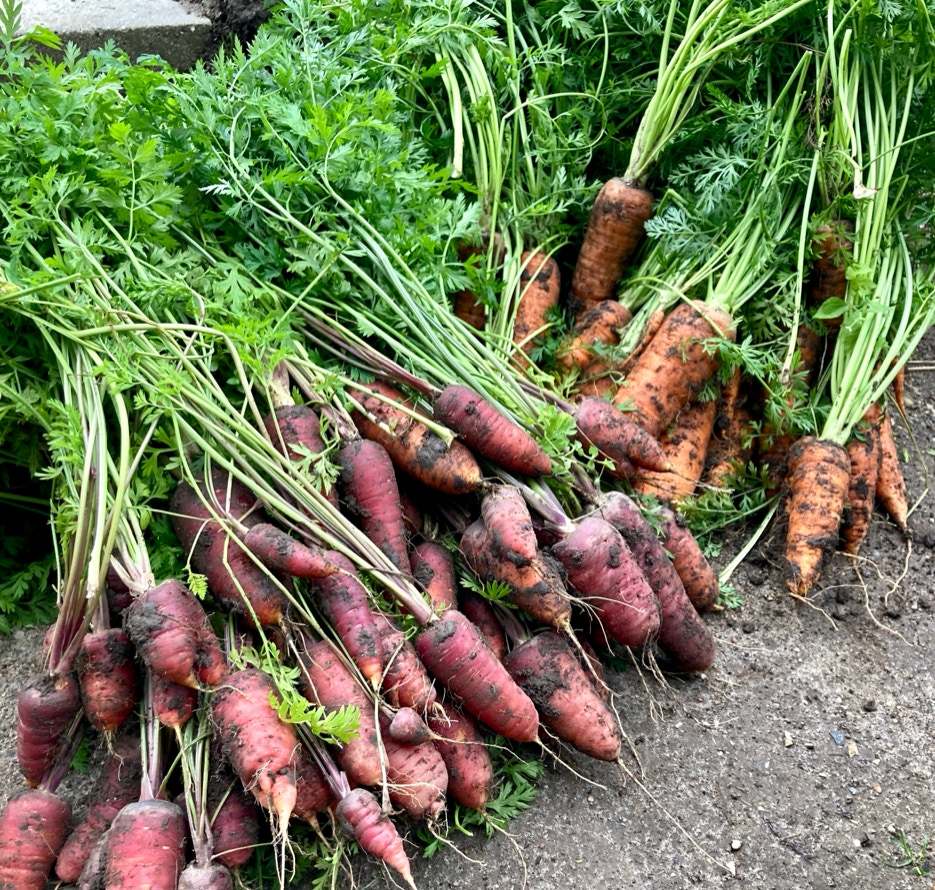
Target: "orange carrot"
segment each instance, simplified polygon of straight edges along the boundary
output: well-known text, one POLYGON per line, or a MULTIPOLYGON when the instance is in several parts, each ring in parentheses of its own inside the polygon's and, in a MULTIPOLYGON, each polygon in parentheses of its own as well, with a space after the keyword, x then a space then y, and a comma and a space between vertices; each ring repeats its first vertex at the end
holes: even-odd
POLYGON ((784 512, 788 523, 785 554, 787 586, 794 595, 806 596, 817 580, 824 565, 836 549, 842 514, 846 500, 849 482, 850 464, 846 450, 837 443, 812 436, 799 438, 790 451, 784 495, 784 512))
POLYGON ((529 695, 538 708, 542 723, 559 737, 587 755, 605 761, 617 761, 621 747, 621 733, 613 713, 597 693, 566 638, 553 631, 544 631, 533 636, 510 652, 504 662, 510 674, 529 695))
POLYGON ((884 414, 879 427, 880 435, 881 462, 875 488, 876 501, 887 513, 904 535, 908 535, 908 499, 906 485, 902 472, 897 448, 889 415, 884 414))
POLYGON ((551 472, 550 459, 536 441, 521 427, 478 394, 467 387, 459 384, 450 384, 443 389, 433 404, 434 418, 454 431, 475 453, 487 458, 510 472, 533 476, 545 475, 551 472))
POLYGON ((881 414, 879 406, 873 404, 865 414, 863 420, 854 430, 846 447, 850 463, 850 482, 841 533, 845 551, 853 556, 857 554, 869 528, 874 505, 876 488, 881 462, 880 430, 881 414))
POLYGON ((558 305, 561 288, 559 268, 555 259, 539 251, 524 251, 520 257, 522 268, 520 276, 520 296, 513 326, 513 341, 527 357, 531 354, 544 330, 550 325, 549 312, 558 305))
POLYGON ((482 474, 476 460, 467 447, 455 440, 449 446, 425 425, 393 405, 407 405, 405 398, 397 389, 379 381, 366 385, 369 392, 362 390, 355 392, 355 398, 374 420, 357 410, 352 411, 352 419, 363 436, 379 442, 386 449, 397 468, 433 489, 450 494, 460 494, 476 490, 481 484, 482 474), (390 404, 378 397, 377 394, 389 400, 390 404))
POLYGON ((704 402, 693 402, 685 406, 660 440, 670 466, 669 471, 660 473, 645 471, 639 474, 633 483, 634 492, 644 495, 651 495, 661 500, 677 504, 693 495, 704 469, 710 439, 717 415, 717 400, 711 400, 704 402))
POLYGON ((634 364, 614 398, 614 403, 632 408, 634 421, 642 425, 652 436, 658 437, 675 418, 679 411, 705 387, 720 365, 716 347, 720 339, 733 340, 736 336, 731 317, 724 310, 702 303, 683 303, 670 313, 652 340, 634 364))
POLYGON ((718 401, 718 408, 712 436, 709 442, 708 453, 702 479, 707 486, 717 488, 726 487, 732 476, 747 463, 752 454, 753 433, 750 427, 752 415, 746 406, 741 389, 741 371, 738 367, 727 384, 722 388, 718 401))
POLYGON ((905 402, 905 365, 902 365, 897 372, 892 381, 893 399, 900 413, 904 416, 906 411, 905 402))
POLYGON ((462 289, 455 293, 453 304, 453 314, 475 330, 483 330, 486 322, 486 308, 471 289, 462 289))
POLYGON ((593 348, 596 344, 607 345, 616 345, 619 341, 619 333, 633 318, 628 308, 616 300, 601 300, 579 315, 571 332, 565 343, 561 348, 557 358, 558 365, 568 372, 575 368, 584 369, 594 358, 593 348))
POLYGON ((698 544, 682 515, 667 508, 660 508, 657 513, 663 546, 672 555, 673 565, 694 607, 700 612, 706 611, 714 606, 719 596, 719 587, 716 574, 698 544))
MULTIPOLYGON (((817 228, 815 234, 815 246, 819 253, 811 270, 807 284, 808 297, 813 306, 819 307, 830 298, 844 299, 847 290, 846 265, 845 258, 854 247, 850 235, 853 231, 853 224, 847 220, 837 220, 832 224, 824 225, 817 228)), ((842 316, 837 316, 823 319, 824 324, 830 329, 835 329, 841 325, 842 316)))
POLYGON ((648 191, 619 177, 607 181, 599 192, 591 209, 588 224, 572 278, 570 304, 576 315, 596 302, 611 299, 628 263, 642 242, 645 234, 644 225, 653 212, 653 197, 648 191))

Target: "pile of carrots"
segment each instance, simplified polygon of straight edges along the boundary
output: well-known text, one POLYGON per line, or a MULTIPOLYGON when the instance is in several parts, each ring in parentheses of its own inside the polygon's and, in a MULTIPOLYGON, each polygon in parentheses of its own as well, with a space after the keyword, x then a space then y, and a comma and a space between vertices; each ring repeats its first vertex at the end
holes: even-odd
MULTIPOLYGON (((693 519, 712 502, 728 523, 741 500, 782 521, 789 593, 807 598, 835 550, 857 554, 876 504, 907 534, 909 509, 891 429, 906 360, 935 317, 935 263, 927 263, 912 186, 926 171, 914 164, 913 105, 925 94, 904 60, 935 40, 895 28, 893 54, 851 52, 856 41, 881 39, 851 7, 801 1, 737 14, 726 1, 666 7, 648 100, 627 136, 632 154, 599 189, 585 183, 592 147, 553 145, 576 91, 544 89, 556 72, 535 70, 548 24, 508 7, 458 28, 387 51, 378 7, 315 10, 322 38, 306 25, 312 0, 290 0, 258 37, 255 57, 235 51, 186 80, 128 67, 127 88, 114 89, 116 65, 94 82, 121 110, 94 144, 125 165, 132 117, 140 139, 129 180, 107 167, 82 169, 80 186, 56 192, 56 212, 3 248, 0 312, 23 342, 4 345, 0 436, 16 424, 40 441, 57 559, 58 616, 46 639, 43 670, 18 697, 17 752, 25 786, 0 812, 0 890, 40 890, 50 875, 83 889, 222 890, 270 866, 280 887, 291 883, 295 833, 314 846, 321 871, 340 869, 354 844, 414 887, 404 840, 409 830, 439 831, 453 808, 500 828, 490 810, 505 780, 503 759, 583 756, 622 765, 624 735, 605 666, 623 657, 655 674, 708 672, 717 656, 704 614, 719 607, 719 581, 692 532, 693 519), (749 128, 722 127, 720 115, 742 101, 701 83, 738 47, 785 52, 749 128), (96 798, 79 824, 59 790, 80 746, 92 742, 105 752, 96 798), (282 84, 330 97, 316 111, 323 133, 336 106, 344 115, 323 153, 282 84), (366 172, 341 140, 357 127, 376 161, 366 172), (729 154, 733 164, 713 202, 702 173, 729 154), (731 142, 683 160, 696 138, 724 131, 731 142), (119 209, 111 219, 80 204, 97 187, 119 209), (821 51, 805 48, 795 29, 809 18, 821 51), (431 71, 424 89, 397 89, 411 71, 431 71), (572 197, 548 204, 547 171, 572 197), (143 93, 172 96, 148 119, 143 93), (352 119, 366 105, 386 119, 352 119)), ((25 204, 7 216, 25 221, 40 213, 25 204)))

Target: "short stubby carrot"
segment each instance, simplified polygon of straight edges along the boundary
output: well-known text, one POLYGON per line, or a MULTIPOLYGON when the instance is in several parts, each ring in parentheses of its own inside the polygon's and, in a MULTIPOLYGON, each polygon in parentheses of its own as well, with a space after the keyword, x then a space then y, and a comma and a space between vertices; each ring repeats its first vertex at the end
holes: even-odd
POLYGON ((724 311, 714 306, 694 302, 681 304, 671 311, 656 334, 632 367, 614 397, 615 404, 631 408, 634 420, 655 437, 659 437, 684 406, 701 392, 720 365, 717 346, 719 340, 733 340, 736 335, 732 318, 724 311))
POLYGON ((152 687, 153 711, 159 723, 171 729, 178 729, 190 720, 197 706, 198 690, 166 679, 156 674, 150 674, 150 680, 152 687))
POLYGON ((850 481, 843 519, 841 535, 845 552, 856 556, 869 529, 876 496, 876 487, 881 464, 880 423, 882 414, 878 405, 872 405, 865 413, 863 420, 854 430, 846 446, 850 464, 850 481))
POLYGON ((669 468, 668 459, 656 435, 648 432, 635 421, 631 415, 620 410, 604 398, 588 397, 579 403, 574 413, 578 439, 586 446, 593 446, 597 451, 597 459, 608 460, 612 463, 611 475, 619 479, 631 479, 635 474, 635 468, 652 471, 663 472, 669 468))
POLYGON ((620 729, 612 711, 597 693, 566 638, 553 631, 547 630, 536 634, 510 652, 504 662, 509 673, 530 696, 538 709, 541 722, 561 739, 587 755, 604 761, 615 761, 619 758, 622 741, 620 729))
POLYGON ((477 628, 460 612, 452 610, 444 613, 417 636, 415 645, 423 662, 429 670, 463 705, 464 709, 493 730, 507 738, 522 742, 532 742, 538 737, 539 721, 534 704, 518 686, 489 648, 477 628))
POLYGON ((259 841, 259 812, 254 799, 243 787, 235 787, 234 782, 239 782, 224 764, 217 768, 208 787, 209 811, 212 815, 211 829, 214 846, 214 860, 233 870, 237 870, 249 861, 259 841))
POLYGON ((355 391, 354 396, 366 413, 356 410, 350 414, 361 435, 378 442, 386 449, 397 468, 430 488, 450 494, 462 494, 476 490, 481 485, 482 473, 476 459, 467 447, 456 440, 449 445, 422 422, 399 408, 400 405, 411 408, 400 391, 386 383, 375 381, 367 385, 367 390, 355 391))
POLYGON ((382 745, 384 749, 390 800, 414 819, 434 818, 439 816, 445 807, 448 784, 448 773, 441 755, 430 739, 414 745, 397 741, 389 730, 389 720, 381 716, 382 745))
POLYGON ((72 813, 70 804, 62 798, 44 789, 29 789, 17 793, 10 797, 0 814, 0 890, 42 890, 56 858, 64 843, 70 827, 72 813))
POLYGON ((798 596, 805 597, 818 579, 824 566, 837 547, 841 521, 849 484, 850 462, 845 448, 835 442, 810 436, 798 439, 790 451, 783 497, 783 509, 787 524, 785 555, 785 571, 788 590, 798 596))
POLYGON ((135 667, 135 650, 125 630, 121 628, 111 628, 86 634, 81 642, 81 649, 75 662, 84 713, 93 726, 100 732, 113 733, 132 713, 138 699, 138 682, 135 667))
POLYGON ((477 454, 490 460, 509 472, 532 476, 545 475, 551 473, 551 460, 534 438, 513 419, 504 414, 476 392, 461 384, 450 384, 443 389, 433 402, 434 418, 452 430, 477 454))
POLYGON ((588 224, 577 260, 571 284, 570 306, 577 315, 595 302, 612 298, 627 265, 645 237, 645 223, 653 213, 653 196, 649 191, 620 177, 614 177, 605 183, 598 194, 590 212, 588 224))

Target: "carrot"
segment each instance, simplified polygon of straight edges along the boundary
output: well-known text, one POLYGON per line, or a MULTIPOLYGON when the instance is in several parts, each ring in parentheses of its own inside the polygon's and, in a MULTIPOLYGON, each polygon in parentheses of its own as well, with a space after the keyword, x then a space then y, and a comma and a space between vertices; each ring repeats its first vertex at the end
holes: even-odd
POLYGON ((53 678, 47 675, 34 678, 21 690, 17 698, 16 752, 21 771, 30 787, 35 788, 39 785, 46 771, 52 763, 60 745, 60 741, 81 708, 80 690, 77 681, 71 673, 63 677, 53 678))
POLYGON ((440 612, 456 607, 457 593, 457 580, 453 556, 448 549, 435 541, 423 541, 414 547, 410 555, 410 569, 413 578, 429 599, 435 611, 440 612))
POLYGON ((234 884, 232 875, 226 867, 218 863, 209 863, 202 865, 196 862, 191 862, 183 870, 179 877, 177 890, 233 890, 234 884))
POLYGON ((720 593, 716 574, 698 544, 682 515, 664 507, 656 511, 663 545, 672 556, 673 566, 684 586, 685 590, 696 610, 700 612, 706 611, 714 606, 720 593))
POLYGON ((471 389, 459 384, 450 384, 444 388, 433 402, 433 415, 436 420, 451 429, 476 453, 490 460, 509 472, 532 476, 551 474, 551 463, 548 456, 534 439, 520 426, 471 389))
POLYGON ((341 504, 357 521, 364 533, 370 538, 401 572, 409 574, 408 544, 400 497, 392 460, 384 447, 378 442, 367 439, 359 439, 343 446, 335 458, 340 468, 341 504))
POLYGON ((601 300, 581 313, 576 319, 573 329, 558 353, 557 362, 562 369, 569 371, 586 368, 595 358, 593 347, 597 345, 616 345, 620 338, 619 333, 632 319, 632 315, 628 308, 616 300, 601 300))
POLYGON ((450 702, 441 700, 428 718, 429 727, 436 737, 435 744, 445 763, 448 774, 448 795, 458 803, 483 812, 493 791, 494 781, 494 770, 489 750, 479 729, 473 719, 450 702))
POLYGON ((528 697, 515 683, 488 647, 479 631, 459 611, 451 610, 444 613, 416 636, 416 649, 427 668, 448 690, 462 702, 465 710, 503 736, 516 741, 534 741, 538 734, 538 717, 534 706, 528 697))
POLYGON ((299 541, 281 529, 269 523, 261 522, 250 527, 243 536, 243 545, 266 566, 272 570, 307 579, 321 579, 340 571, 339 567, 329 560, 327 554, 319 548, 299 541))
POLYGON ((715 659, 715 644, 712 634, 700 618, 673 563, 663 548, 662 543, 635 503, 622 492, 612 492, 603 496, 599 506, 600 514, 612 525, 620 531, 659 602, 661 613, 659 633, 656 642, 668 657, 669 663, 674 670, 690 672, 703 671, 711 667, 715 659))
POLYGON ((407 745, 418 745, 432 740, 433 735, 427 724, 417 711, 408 707, 401 707, 394 714, 388 725, 388 732, 395 742, 407 745))
POLYGON ((370 606, 370 595, 360 580, 354 565, 347 557, 336 551, 329 551, 327 555, 330 562, 339 568, 340 572, 321 579, 310 587, 317 604, 347 652, 365 678, 372 683, 379 684, 383 669, 382 645, 379 630, 370 606))
POLYGON ((71 823, 71 806, 67 801, 44 789, 28 789, 11 796, 0 814, 0 890, 42 890, 57 855, 64 844, 71 823))
POLYGON ((571 282, 570 303, 573 312, 579 314, 595 302, 611 299, 628 263, 642 242, 645 232, 644 225, 653 212, 653 197, 647 190, 619 177, 615 177, 604 183, 594 202, 571 282))
POLYGON ((718 488, 726 487, 733 476, 746 465, 752 456, 753 436, 751 429, 753 415, 746 405, 741 388, 741 372, 738 368, 720 394, 714 432, 709 443, 707 458, 702 480, 706 486, 718 488))
POLYGON ((880 467, 876 482, 875 493, 877 502, 887 513, 904 535, 909 535, 908 518, 908 501, 906 485, 901 469, 898 451, 889 414, 884 414, 879 425, 881 457, 880 467))
POLYGON ((364 788, 354 788, 340 800, 334 811, 341 829, 358 843, 363 850, 386 863, 400 874, 409 886, 415 888, 411 873, 410 865, 401 840, 389 817, 385 814, 376 798, 364 788))
POLYGON ((389 796, 394 805, 401 808, 413 819, 433 818, 439 816, 445 806, 448 783, 447 771, 441 755, 430 740, 414 745, 404 744, 396 740, 389 730, 390 720, 381 716, 382 741, 386 758, 386 766, 389 796))
POLYGON ((579 521, 574 531, 552 547, 552 552, 564 566, 570 583, 589 606, 608 635, 624 646, 641 646, 654 639, 659 630, 660 612, 658 601, 620 533, 600 516, 590 515, 579 521))
POLYGON ((824 565, 836 549, 841 521, 849 484, 850 462, 845 448, 837 443, 805 435, 794 444, 789 455, 787 476, 784 488, 784 513, 788 523, 785 552, 786 579, 789 590, 797 596, 806 596, 816 581, 824 565))
POLYGON ((436 690, 414 646, 383 613, 374 613, 374 619, 380 640, 382 656, 383 673, 380 691, 388 703, 395 708, 411 708, 420 713, 427 713, 433 706, 436 700, 436 690))
POLYGON ((561 739, 586 754, 600 760, 617 761, 621 747, 621 734, 613 713, 597 693, 567 640, 556 632, 547 630, 531 637, 509 653, 504 662, 509 673, 528 694, 538 709, 542 723, 561 739))
POLYGON ((453 314, 460 319, 467 325, 477 330, 483 330, 486 323, 486 307, 471 289, 462 289, 455 293, 453 304, 453 314))
POLYGON ((490 649, 501 662, 507 653, 507 645, 503 629, 489 600, 470 590, 462 588, 458 594, 458 603, 457 607, 480 631, 490 649))
POLYGON ((674 419, 683 406, 697 396, 714 374, 720 363, 716 349, 709 349, 721 339, 733 340, 735 336, 732 319, 724 310, 704 303, 683 303, 670 312, 655 336, 634 364, 613 399, 616 404, 631 407, 633 420, 657 438, 674 419))
POLYGON ((167 680, 194 688, 217 685, 228 672, 225 658, 202 605, 182 583, 174 579, 169 579, 145 591, 136 598, 125 614, 125 627, 141 658, 152 672, 167 680))
POLYGON ((127 633, 122 628, 113 628, 84 635, 76 662, 76 668, 84 713, 95 728, 102 732, 112 733, 130 716, 138 700, 136 675, 134 665, 134 648, 127 633))
POLYGON ((635 473, 635 467, 645 470, 665 471, 669 465, 664 450, 656 437, 631 420, 629 416, 604 399, 590 396, 579 403, 574 414, 578 439, 586 446, 592 446, 597 449, 599 459, 610 460, 613 466, 609 473, 617 479, 630 479, 635 473))
POLYGON ((110 890, 135 890, 140 887, 149 890, 177 890, 179 877, 183 869, 187 827, 184 812, 179 806, 166 800, 150 799, 129 804, 122 808, 103 837, 103 848, 101 852, 101 886, 110 890))
POLYGON ((294 726, 280 720, 269 699, 276 694, 275 685, 269 676, 257 669, 247 668, 230 673, 211 698, 211 714, 217 729, 223 754, 245 787, 252 792, 258 803, 276 816, 280 831, 285 834, 288 822, 296 804, 297 792, 293 776, 298 741, 294 726))
POLYGON ((653 496, 661 500, 676 503, 692 496, 703 473, 707 455, 708 447, 717 415, 717 400, 687 404, 660 439, 670 468, 667 472, 642 471, 633 482, 633 490, 640 494, 653 496))
POLYGON ((138 737, 123 736, 118 738, 103 764, 99 778, 93 790, 93 799, 83 819, 68 835, 55 861, 55 873, 58 879, 67 884, 76 883, 80 877, 93 846, 104 833, 122 807, 137 800, 139 796, 142 773, 141 751, 138 737))
POLYGON ((317 814, 327 811, 334 798, 323 773, 304 747, 299 746, 294 753, 294 779, 296 787, 296 802, 291 816, 318 828, 317 814))
MULTIPOLYGON (((280 453, 294 461, 298 462, 308 459, 308 455, 324 454, 329 450, 321 431, 321 420, 318 414, 307 405, 293 404, 276 407, 274 413, 264 418, 264 427, 273 444, 280 453)), ((316 487, 336 508, 339 504, 334 486, 319 482, 316 487)))
POLYGON ((876 488, 881 462, 880 430, 881 412, 878 405, 872 405, 865 414, 863 422, 855 428, 846 446, 850 465, 850 479, 841 532, 845 552, 853 555, 857 554, 869 528, 874 505, 876 488))
MULTIPOLYGON (((195 572, 205 575, 209 589, 222 608, 240 618, 249 626, 269 627, 281 622, 288 606, 287 599, 271 573, 255 563, 250 555, 215 518, 202 499, 210 494, 203 489, 201 495, 184 481, 176 489, 170 501, 170 516, 173 528, 195 572)), ((222 472, 212 474, 212 492, 221 506, 235 520, 247 526, 259 523, 262 517, 253 514, 256 501, 246 488, 222 472)))
POLYGON ((235 871, 248 862, 259 840, 259 822, 257 818, 257 809, 252 797, 247 795, 246 790, 233 787, 234 777, 225 768, 223 772, 214 776, 208 786, 208 798, 211 814, 211 831, 214 844, 214 860, 235 871))
POLYGON ((559 268, 555 259, 539 251, 523 251, 520 256, 521 267, 519 288, 520 294, 513 324, 512 340, 527 357, 537 346, 542 333, 548 329, 551 323, 549 313, 558 305, 561 288, 559 268))
POLYGON ((159 723, 172 729, 178 729, 186 723, 192 716, 197 705, 197 689, 162 678, 155 674, 151 674, 154 713, 159 723))
POLYGON ((482 475, 476 460, 467 447, 455 440, 448 447, 443 440, 420 421, 377 397, 377 393, 397 404, 406 406, 407 402, 397 389, 379 381, 367 385, 369 392, 362 390, 354 394, 362 409, 374 417, 376 422, 361 411, 354 410, 351 416, 361 435, 383 444, 397 468, 433 489, 450 494, 461 494, 476 490, 481 485, 482 475))
POLYGON ((905 365, 902 365, 898 370, 892 381, 893 398, 897 408, 904 417, 906 412, 905 399, 905 365))
MULTIPOLYGON (((847 265, 846 258, 854 248, 851 236, 853 225, 849 220, 838 220, 831 224, 823 225, 816 229, 813 245, 818 250, 818 255, 811 269, 807 283, 807 292, 810 303, 817 308, 831 298, 844 299, 847 289, 847 265)), ((841 325, 842 315, 821 319, 829 329, 836 329, 841 325)))
POLYGON ((382 784, 383 776, 373 702, 327 642, 305 640, 298 655, 302 672, 300 684, 303 695, 312 703, 333 710, 348 706, 358 708, 360 717, 357 736, 342 745, 335 758, 353 784, 376 786, 382 784))

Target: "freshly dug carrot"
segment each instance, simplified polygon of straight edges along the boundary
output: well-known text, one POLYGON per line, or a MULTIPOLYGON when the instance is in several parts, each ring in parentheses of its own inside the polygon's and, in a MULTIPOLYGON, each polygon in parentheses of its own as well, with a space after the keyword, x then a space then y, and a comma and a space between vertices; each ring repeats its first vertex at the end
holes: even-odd
POLYGON ((415 888, 408 859, 402 841, 389 817, 385 814, 376 798, 364 788, 354 788, 340 800, 335 810, 339 825, 346 834, 357 842, 363 850, 383 861, 401 875, 410 887, 415 888))
POLYGON ((458 603, 457 607, 480 631, 490 649, 498 660, 502 661, 506 654, 508 649, 503 629, 490 602, 482 596, 470 590, 463 588, 458 593, 458 603))
POLYGON ((79 880, 93 846, 109 827, 118 812, 126 805, 139 799, 142 770, 141 752, 139 738, 123 736, 118 738, 105 761, 93 793, 93 800, 83 820, 70 832, 55 861, 55 874, 58 879, 67 884, 74 884, 79 880))
POLYGON ((614 177, 605 183, 598 194, 590 212, 588 224, 576 264, 571 284, 570 305, 576 314, 599 301, 612 299, 627 264, 641 244, 645 234, 645 223, 652 216, 653 198, 650 192, 619 177, 614 177))
POLYGON ((215 777, 208 787, 208 798, 211 815, 211 829, 214 846, 214 860, 235 871, 247 863, 259 841, 259 830, 258 811, 252 797, 247 795, 246 791, 233 786, 234 777, 225 770, 223 774, 215 777))
POLYGON ((432 733, 427 724, 417 711, 408 707, 400 707, 389 722, 387 731, 394 741, 406 745, 418 745, 432 740, 432 733))
POLYGON ((224 755, 245 787, 251 791, 259 804, 276 816, 280 831, 284 834, 296 803, 297 791, 293 776, 298 741, 294 726, 280 720, 269 699, 276 696, 275 685, 268 675, 258 669, 246 668, 231 673, 211 697, 211 714, 217 729, 220 744, 224 755))
POLYGON ((720 403, 718 416, 715 422, 715 432, 709 444, 708 454, 702 480, 706 486, 714 488, 727 488, 732 478, 750 461, 753 455, 754 434, 753 429, 753 415, 742 396, 738 394, 737 401, 730 407, 727 397, 720 403))
POLYGON ((655 596, 619 531, 597 514, 581 519, 572 533, 552 547, 552 552, 565 568, 569 581, 594 613, 599 623, 610 637, 625 646, 642 646, 656 638, 660 623, 660 608, 655 596))
POLYGON ((668 460, 656 434, 650 434, 626 414, 604 399, 593 397, 581 400, 574 413, 578 439, 586 446, 593 446, 598 450, 600 458, 609 459, 613 465, 612 476, 621 479, 631 479, 635 472, 634 468, 661 472, 668 469, 668 460))
POLYGON ((856 555, 869 529, 876 495, 876 488, 881 462, 880 430, 881 412, 878 405, 872 405, 865 414, 863 420, 855 429, 846 447, 850 463, 850 479, 841 532, 844 549, 849 554, 856 555))
POLYGON ((61 739, 81 708, 80 690, 77 681, 71 673, 63 677, 53 678, 47 675, 33 678, 20 692, 17 699, 17 728, 16 746, 17 758, 23 775, 30 787, 35 788, 39 785, 47 768, 52 764, 61 739))
POLYGON ((150 670, 164 679, 190 687, 214 686, 223 680, 227 672, 226 660, 203 607, 197 598, 178 580, 168 579, 140 594, 126 611, 124 619, 127 632, 141 658, 150 670))
POLYGON ((453 314, 475 330, 483 330, 486 322, 486 306, 479 301, 475 293, 469 289, 463 289, 455 292, 453 304, 453 314))
POLYGON ((689 598, 697 611, 702 612, 706 611, 714 606, 720 593, 716 574, 692 534, 683 516, 667 508, 661 508, 658 512, 659 525, 664 548, 671 554, 673 566, 681 581, 689 598))
POLYGON ((445 763, 448 774, 448 795, 458 803, 483 812, 493 792, 494 782, 494 770, 488 747, 475 721, 449 701, 439 701, 438 705, 428 717, 429 727, 436 737, 435 744, 445 763))
MULTIPOLYGON (((195 572, 205 575, 209 589, 221 607, 239 618, 249 626, 269 627, 281 623, 288 606, 286 597, 269 571, 256 564, 251 556, 212 515, 195 489, 183 482, 176 489, 170 501, 170 516, 173 528, 195 572)), ((218 500, 239 523, 250 526, 262 521, 262 517, 249 512, 255 508, 255 498, 243 487, 223 473, 216 473, 212 478, 212 487, 218 500)))
POLYGON ((292 816, 313 826, 318 827, 317 814, 325 812, 334 800, 332 793, 323 773, 304 748, 299 746, 294 753, 294 779, 296 787, 296 801, 292 816))
POLYGON ((799 438, 790 451, 784 495, 784 512, 788 523, 785 551, 787 588, 797 596, 806 596, 818 578, 824 565, 834 552, 838 543, 841 520, 849 485, 850 462, 845 448, 837 443, 812 436, 799 438))
POLYGON ((614 398, 615 404, 629 406, 633 412, 633 419, 654 437, 659 437, 684 406, 697 396, 718 369, 720 362, 715 347, 720 339, 734 340, 736 334, 731 317, 724 310, 702 303, 683 303, 670 312, 661 327, 630 370, 614 398))
POLYGON ((905 415, 906 410, 905 401, 905 364, 899 368, 893 379, 892 384, 893 398, 896 405, 901 414, 905 415))
POLYGON ((415 546, 410 555, 410 565, 411 575, 428 598, 436 612, 440 612, 457 607, 457 578, 453 556, 447 548, 434 541, 423 541, 415 546))
POLYGON ((482 482, 482 471, 470 450, 460 442, 454 441, 449 446, 421 422, 370 393, 378 394, 399 405, 408 405, 402 394, 392 386, 379 381, 368 384, 370 394, 363 390, 355 392, 355 397, 365 411, 372 415, 376 422, 357 410, 352 411, 352 419, 362 435, 383 445, 396 467, 431 488, 450 494, 461 494, 476 490, 482 482))
POLYGON ((437 695, 434 685, 414 646, 400 630, 382 613, 373 613, 381 645, 383 672, 380 692, 393 708, 411 708, 419 713, 427 713, 435 703, 437 695))
POLYGON ((461 701, 465 710, 496 732, 515 741, 534 741, 538 734, 538 717, 533 703, 515 683, 488 647, 479 630, 459 611, 451 610, 444 613, 416 637, 416 649, 430 673, 461 701))
POLYGON ((550 459, 533 437, 513 420, 505 415, 477 393, 462 384, 450 384, 443 389, 433 403, 433 418, 451 429, 476 453, 490 460, 510 472, 531 476, 547 475, 552 472, 550 459))
POLYGON ((69 831, 71 819, 71 806, 67 801, 44 789, 29 789, 18 793, 9 798, 0 816, 0 890, 41 890, 69 831))
POLYGON ((339 568, 340 572, 329 576, 310 586, 314 599, 345 649, 365 678, 372 683, 379 684, 383 669, 382 646, 379 629, 370 606, 370 595, 360 580, 354 565, 347 557, 336 551, 329 551, 327 555, 330 562, 339 568))
POLYGON ((117 814, 103 838, 103 848, 101 852, 101 887, 116 890, 177 890, 179 877, 183 869, 187 826, 183 810, 176 804, 165 800, 152 799, 128 804, 117 814))
POLYGON ((399 743, 389 730, 390 721, 381 715, 382 741, 386 758, 387 781, 390 800, 414 819, 435 818, 445 808, 448 777, 443 759, 431 740, 413 745, 399 743))
POLYGON ((117 729, 131 714, 138 700, 136 674, 134 664, 135 651, 128 635, 122 628, 111 628, 84 635, 76 662, 76 666, 82 703, 86 717, 99 731, 110 733, 117 729))
POLYGON ((875 493, 877 502, 886 512, 904 535, 908 535, 908 499, 906 485, 901 468, 898 451, 889 414, 884 414, 879 426, 881 457, 880 469, 876 480, 875 493))
POLYGON ((606 761, 615 761, 619 758, 622 741, 620 730, 613 713, 597 693, 566 638, 554 631, 546 630, 531 637, 509 653, 504 662, 509 673, 534 702, 539 712, 541 722, 561 739, 589 756, 606 761))
POLYGON ((408 544, 400 497, 392 460, 383 445, 369 439, 359 439, 343 446, 335 457, 340 469, 341 503, 350 515, 355 518, 363 531, 403 574, 409 572, 408 544))
POLYGON ((693 495, 704 470, 710 440, 717 415, 717 400, 709 400, 704 402, 696 401, 686 405, 660 439, 670 468, 664 472, 641 471, 633 482, 633 490, 641 495, 653 496, 663 501, 677 503, 693 495))
MULTIPOLYGON (((851 237, 854 225, 848 220, 839 220, 834 223, 818 227, 815 232, 815 246, 818 251, 818 256, 813 265, 807 283, 807 292, 809 300, 813 306, 819 306, 830 298, 842 299, 846 296, 847 284, 845 257, 854 249, 851 237)), ((837 329, 842 321, 841 315, 823 320, 828 329, 837 329)))
POLYGON ((151 674, 154 713, 159 723, 171 729, 179 729, 191 718, 197 705, 197 689, 165 679, 155 674, 151 674))
POLYGON ((262 522, 249 527, 243 538, 244 546, 266 566, 275 571, 306 579, 321 579, 338 572, 339 568, 330 561, 326 552, 320 548, 299 541, 281 529, 269 523, 262 522))
POLYGON ((539 251, 524 251, 520 256, 521 269, 519 287, 520 294, 513 325, 512 340, 527 357, 531 354, 540 336, 550 326, 549 313, 559 302, 561 287, 559 268, 555 259, 539 251))
POLYGON ((661 613, 660 627, 656 642, 668 657, 668 666, 677 671, 694 672, 707 670, 714 663, 716 652, 714 638, 689 598, 681 579, 655 531, 648 523, 636 504, 622 492, 611 492, 603 496, 599 506, 600 513, 612 525, 620 531, 659 602, 661 613))
POLYGON ((589 365, 595 357, 593 349, 595 345, 616 345, 619 341, 619 333, 633 318, 628 308, 616 300, 601 300, 588 308, 577 317, 573 328, 566 342, 561 348, 557 357, 557 364, 565 370, 583 369, 589 365))
POLYGON ((231 873, 224 865, 217 863, 210 863, 203 865, 196 862, 190 862, 183 870, 179 877, 177 890, 233 890, 234 884, 231 873))
POLYGON ((360 716, 358 734, 339 748, 334 757, 352 783, 373 786, 381 785, 383 776, 373 702, 327 642, 305 640, 299 654, 303 671, 300 683, 303 695, 311 702, 331 710, 349 706, 358 708, 360 716))
MULTIPOLYGON (((264 426, 267 434, 279 452, 294 461, 298 462, 306 459, 308 453, 325 454, 329 448, 322 435, 320 416, 308 405, 294 404, 277 407, 273 413, 264 418, 264 426)), ((336 507, 338 506, 337 494, 333 486, 319 484, 316 489, 322 494, 336 507)))

